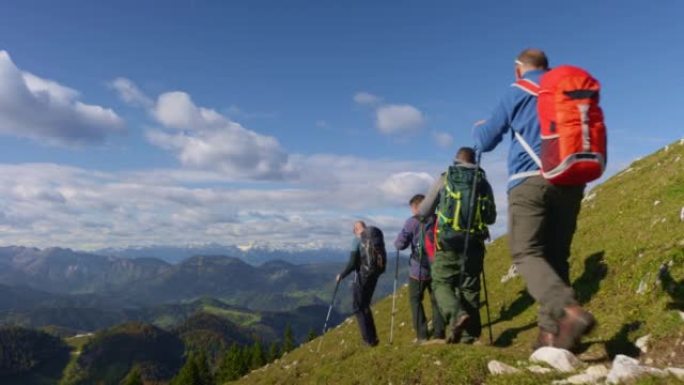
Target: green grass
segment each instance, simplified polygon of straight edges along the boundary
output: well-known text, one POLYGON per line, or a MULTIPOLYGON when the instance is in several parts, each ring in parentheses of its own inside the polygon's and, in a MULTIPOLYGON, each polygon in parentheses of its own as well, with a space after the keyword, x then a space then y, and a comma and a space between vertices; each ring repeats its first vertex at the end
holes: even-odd
POLYGON ((80 335, 72 337, 66 338, 65 337, 65 342, 76 352, 80 352, 84 345, 92 339, 93 335, 80 335))
MULTIPOLYGON (((649 333, 655 346, 643 359, 651 358, 656 366, 684 366, 684 324, 677 311, 684 311, 684 224, 678 218, 684 202, 684 145, 676 143, 644 159, 634 162, 629 168, 587 193, 573 244, 571 263, 572 278, 578 297, 600 322, 596 331, 585 339, 580 357, 586 361, 607 363, 617 353, 635 354, 634 340, 649 333), (669 293, 661 287, 658 277, 659 265, 671 262, 669 293), (644 294, 636 294, 641 284, 644 294)), ((399 290, 394 344, 388 345, 391 305, 391 298, 383 299, 373 306, 381 346, 372 349, 361 346, 357 326, 351 318, 324 336, 300 347, 279 361, 251 373, 238 382, 246 384, 479 384, 527 384, 550 383, 562 375, 537 376, 530 373, 508 376, 489 376, 486 367, 488 360, 497 359, 512 365, 528 359, 531 344, 536 336, 536 306, 525 293, 522 279, 516 278, 504 284, 499 281, 508 269, 510 262, 506 239, 502 238, 489 245, 485 265, 492 314, 495 346, 413 346, 406 287, 399 290)), ((666 379, 644 378, 640 384, 678 383, 670 376, 666 379)), ((350 296, 346 287, 340 295, 350 296)), ((483 342, 487 343, 485 327, 483 342)))
POLYGON ((251 326, 256 324, 261 321, 261 317, 258 313, 246 312, 233 309, 227 309, 214 306, 207 305, 202 307, 202 311, 215 315, 223 317, 233 322, 238 325, 243 326, 251 326))

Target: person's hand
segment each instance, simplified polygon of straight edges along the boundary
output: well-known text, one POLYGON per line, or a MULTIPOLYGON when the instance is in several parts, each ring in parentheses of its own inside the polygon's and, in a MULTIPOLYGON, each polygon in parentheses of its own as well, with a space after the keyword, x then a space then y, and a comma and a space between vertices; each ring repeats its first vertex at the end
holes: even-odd
POLYGON ((339 273, 336 277, 335 281, 337 282, 335 283, 339 283, 341 278, 340 274, 339 273))

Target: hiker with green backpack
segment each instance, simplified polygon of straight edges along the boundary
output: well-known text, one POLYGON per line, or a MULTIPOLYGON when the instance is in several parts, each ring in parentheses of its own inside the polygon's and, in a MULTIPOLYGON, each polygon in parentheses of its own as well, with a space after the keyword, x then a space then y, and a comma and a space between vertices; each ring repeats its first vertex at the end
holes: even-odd
POLYGON ((565 65, 550 69, 546 54, 538 49, 525 49, 514 61, 515 81, 503 97, 489 120, 477 124, 474 133, 476 148, 483 152, 491 151, 506 137, 510 138, 508 162, 509 175, 508 190, 508 232, 511 255, 516 268, 526 283, 528 292, 540 305, 538 316, 539 335, 533 348, 548 346, 571 349, 577 345, 581 337, 589 333, 595 325, 595 318, 577 302, 570 284, 569 266, 570 248, 576 227, 585 185, 601 176, 606 165, 606 128, 599 102, 600 84, 588 72, 580 68, 565 65))
POLYGON ((432 338, 437 339, 445 339, 444 322, 438 307, 434 293, 431 287, 431 277, 429 256, 425 239, 429 241, 433 233, 434 217, 425 222, 421 223, 418 215, 418 209, 425 196, 421 194, 416 194, 410 199, 409 204, 412 214, 406 221, 394 243, 396 250, 404 250, 410 246, 411 250, 409 261, 409 301, 414 329, 416 333, 416 343, 420 344, 428 340, 428 325, 423 305, 423 299, 427 290, 432 306, 432 321, 433 331, 432 338))
POLYGON ((458 151, 453 164, 435 182, 418 209, 418 215, 426 221, 436 213, 435 238, 436 249, 431 270, 432 278, 432 287, 442 316, 446 325, 446 343, 473 343, 481 336, 480 305, 480 276, 482 272, 485 252, 484 242, 489 236, 488 226, 496 221, 496 209, 492 189, 486 178, 484 171, 475 164, 475 152, 472 148, 464 147, 458 151))

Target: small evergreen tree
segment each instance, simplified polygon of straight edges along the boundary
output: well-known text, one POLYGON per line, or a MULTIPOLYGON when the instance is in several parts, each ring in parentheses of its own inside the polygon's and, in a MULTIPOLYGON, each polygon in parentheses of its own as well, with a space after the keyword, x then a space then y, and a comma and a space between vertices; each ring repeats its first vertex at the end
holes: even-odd
POLYGON ((265 359, 263 349, 260 341, 256 341, 252 346, 250 350, 250 363, 249 367, 253 370, 262 367, 265 363, 265 359))
POLYGON ((187 358, 186 362, 177 375, 171 382, 170 385, 214 385, 216 384, 209 368, 206 356, 204 353, 193 353, 187 358))
POLYGON ((242 348, 235 344, 233 344, 229 350, 224 354, 217 372, 217 379, 219 383, 236 380, 243 376, 248 370, 242 348))
POLYGON ((307 341, 309 342, 317 338, 317 334, 314 330, 313 328, 310 328, 307 337, 307 341))
POLYGON ((284 354, 291 351, 295 348, 294 335, 291 327, 289 323, 286 326, 284 333, 283 344, 282 349, 284 354))
POLYGON ((274 361, 279 358, 280 358, 280 353, 278 344, 276 342, 272 342, 269 347, 267 355, 267 360, 269 363, 274 361))
POLYGON ((121 385, 144 385, 142 378, 140 367, 138 365, 134 365, 125 378, 121 381, 121 385))

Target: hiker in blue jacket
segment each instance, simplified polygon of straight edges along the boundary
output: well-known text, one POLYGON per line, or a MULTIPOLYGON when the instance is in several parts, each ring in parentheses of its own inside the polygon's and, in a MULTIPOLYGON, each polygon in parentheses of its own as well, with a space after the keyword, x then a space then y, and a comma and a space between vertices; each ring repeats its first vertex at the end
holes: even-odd
MULTIPOLYGON (((508 231, 511 254, 518 271, 526 282, 528 292, 540 305, 538 317, 539 335, 534 347, 551 346, 570 349, 577 344, 581 336, 589 332, 595 324, 594 317, 582 308, 575 299, 569 280, 569 264, 570 248, 585 186, 567 186, 553 185, 541 176, 539 167, 532 156, 539 157, 541 150, 541 137, 537 109, 537 98, 514 84, 507 91, 489 119, 476 126, 473 132, 477 150, 484 152, 492 151, 507 135, 511 140, 508 156, 508 203, 509 227, 508 231)), ((515 74, 518 79, 522 78, 539 84, 540 78, 548 69, 548 59, 543 51, 536 49, 526 49, 515 59, 515 74)))
POLYGON ((439 311, 435 297, 431 287, 431 279, 429 259, 424 248, 424 235, 428 227, 434 223, 434 215, 425 224, 421 224, 418 218, 418 208, 426 196, 417 193, 409 201, 410 208, 413 215, 407 219, 394 244, 397 250, 404 250, 410 246, 411 250, 409 261, 409 299, 414 329, 416 333, 416 343, 420 344, 428 339, 428 333, 427 322, 423 305, 424 292, 428 291, 431 303, 432 315, 433 337, 437 339, 445 339, 444 321, 439 311))

